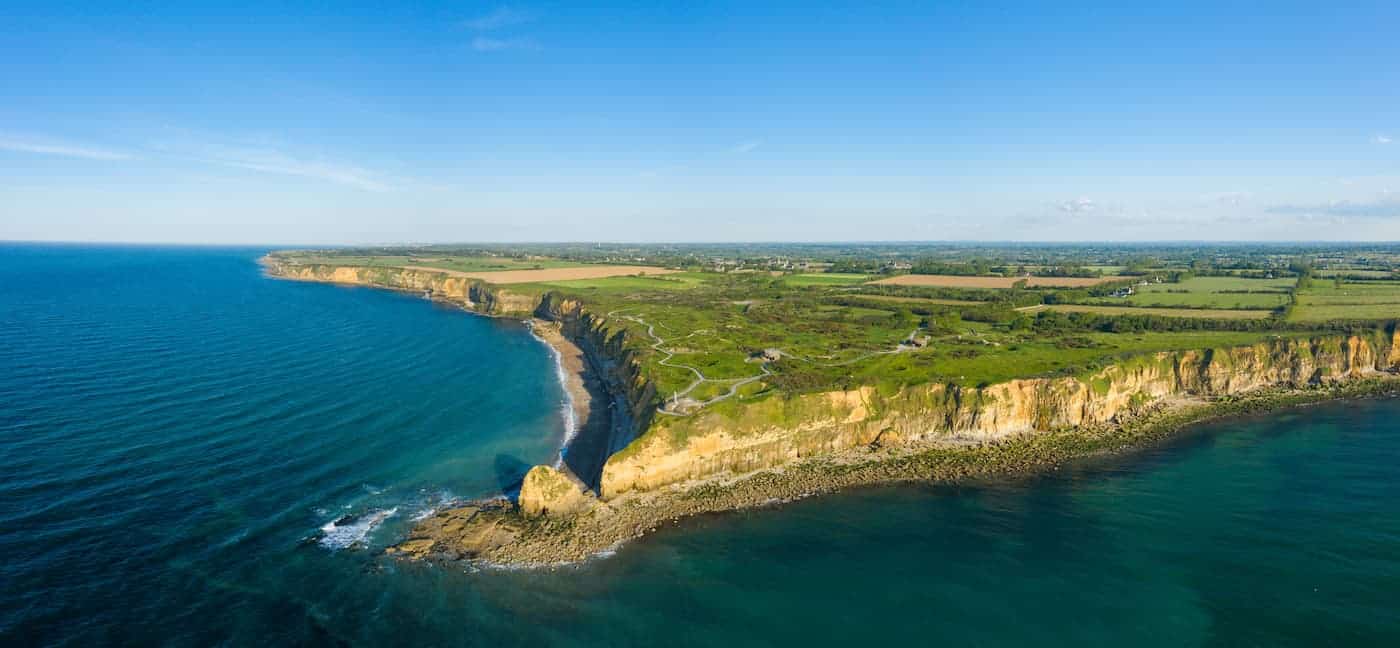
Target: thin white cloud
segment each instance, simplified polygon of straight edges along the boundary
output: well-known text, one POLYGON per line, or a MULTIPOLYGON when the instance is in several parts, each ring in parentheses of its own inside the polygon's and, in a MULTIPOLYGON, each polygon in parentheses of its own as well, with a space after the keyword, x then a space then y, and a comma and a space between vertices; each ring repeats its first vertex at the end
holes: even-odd
POLYGON ((1207 204, 1212 204, 1230 207, 1237 207, 1243 205, 1251 200, 1253 196, 1252 192, 1244 191, 1228 191, 1208 194, 1203 195, 1203 202, 1207 204))
POLYGON ((361 167, 322 160, 297 158, 275 150, 249 149, 231 149, 219 151, 210 157, 210 161, 228 166, 267 173, 317 179, 376 192, 389 191, 390 185, 378 178, 377 174, 361 167))
POLYGON ((317 157, 292 154, 264 143, 248 144, 214 140, 204 137, 193 137, 186 135, 170 140, 150 144, 148 148, 173 157, 201 163, 272 174, 319 180, 375 192, 384 192, 392 189, 391 183, 381 174, 359 166, 317 157))
POLYGON ((1085 197, 1080 197, 1075 199, 1061 202, 1057 206, 1061 212, 1070 213, 1080 213, 1094 211, 1097 207, 1097 203, 1092 199, 1085 197))
POLYGON ((46 139, 0 134, 0 150, 40 155, 45 155, 94 160, 126 160, 135 157, 126 153, 46 139))
POLYGON ((759 148, 762 144, 762 140, 750 140, 739 143, 730 149, 730 153, 743 154, 747 154, 759 148))
POLYGON ((499 7, 494 10, 477 18, 465 21, 461 24, 466 28, 477 31, 491 31, 532 22, 535 17, 532 13, 507 7, 499 7))
POLYGON ((1372 141, 1374 144, 1383 145, 1389 144, 1393 142, 1392 137, 1386 134, 1377 134, 1373 136, 1372 141))
POLYGON ((472 40, 471 45, 474 50, 481 52, 494 52, 512 50, 535 50, 540 48, 534 40, 525 38, 502 39, 483 37, 477 37, 472 40))
POLYGON ((1266 211, 1273 214, 1307 217, 1325 217, 1342 220, 1347 219, 1387 219, 1400 218, 1400 201, 1388 192, 1383 192, 1378 198, 1371 200, 1354 201, 1350 200, 1334 200, 1326 203, 1310 204, 1282 204, 1270 206, 1266 211))

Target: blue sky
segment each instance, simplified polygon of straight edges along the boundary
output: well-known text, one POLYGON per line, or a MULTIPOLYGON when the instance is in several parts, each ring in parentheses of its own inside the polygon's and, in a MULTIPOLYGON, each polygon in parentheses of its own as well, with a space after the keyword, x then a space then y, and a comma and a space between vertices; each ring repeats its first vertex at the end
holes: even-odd
POLYGON ((1400 3, 1191 2, 1161 3, 823 3, 685 2, 659 8, 655 3, 312 3, 10 2, 0 8, 0 239, 293 244, 450 241, 1017 240, 1400 240, 1400 3))

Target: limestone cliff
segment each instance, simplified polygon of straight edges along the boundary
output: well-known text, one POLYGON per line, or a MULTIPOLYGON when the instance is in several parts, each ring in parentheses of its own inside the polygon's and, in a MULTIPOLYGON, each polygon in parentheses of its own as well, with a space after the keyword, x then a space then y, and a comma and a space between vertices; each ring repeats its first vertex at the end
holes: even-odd
POLYGON ((437 300, 452 302, 479 313, 491 315, 530 315, 538 304, 538 299, 529 295, 518 294, 486 284, 480 280, 455 276, 428 270, 388 267, 347 266, 313 264, 308 265, 282 263, 272 259, 264 259, 269 273, 283 278, 349 285, 358 285, 421 293, 437 300))
POLYGON ((727 413, 705 411, 692 417, 659 419, 645 435, 607 461, 600 490, 605 500, 635 490, 650 490, 691 480, 701 480, 777 467, 794 460, 862 445, 887 445, 933 441, 964 442, 994 441, 1025 433, 1109 422, 1166 399, 1234 395, 1264 387, 1320 384, 1396 369, 1400 361, 1400 331, 1370 336, 1333 336, 1304 339, 1278 339, 1238 348, 1159 353, 1125 361, 1083 379, 1073 377, 1022 379, 980 388, 922 384, 884 395, 873 388, 810 394, 786 399, 770 398, 727 413))
POLYGON ((524 478, 518 502, 521 511, 527 515, 567 515, 579 512, 592 506, 594 502, 578 483, 562 472, 549 466, 540 465, 532 468, 524 478))
POLYGON ((628 338, 625 330, 610 328, 606 319, 589 312, 577 300, 563 299, 551 293, 543 296, 534 314, 538 317, 560 323, 563 333, 585 350, 606 376, 610 388, 625 412, 627 420, 622 422, 618 437, 611 446, 611 453, 619 450, 650 424, 658 401, 654 385, 643 375, 640 361, 635 350, 627 347, 628 338))

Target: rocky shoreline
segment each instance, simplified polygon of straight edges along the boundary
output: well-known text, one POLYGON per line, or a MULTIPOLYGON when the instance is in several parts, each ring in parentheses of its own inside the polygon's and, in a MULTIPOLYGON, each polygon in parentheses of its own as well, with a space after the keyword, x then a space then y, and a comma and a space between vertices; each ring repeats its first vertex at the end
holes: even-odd
POLYGON ((1122 423, 1029 434, 985 445, 937 443, 903 447, 864 447, 794 462, 783 467, 730 478, 678 485, 653 492, 629 493, 570 516, 525 516, 508 501, 476 504, 445 511, 416 527, 405 541, 385 551, 395 557, 444 561, 468 560, 487 565, 522 567, 548 567, 575 563, 609 551, 683 517, 769 505, 857 486, 906 482, 949 482, 1047 470, 1071 460, 1141 448, 1171 437, 1192 424, 1228 416, 1264 412, 1329 400, 1400 395, 1400 378, 1386 375, 1303 389, 1264 389, 1244 395, 1207 400, 1183 399, 1161 403, 1122 423))

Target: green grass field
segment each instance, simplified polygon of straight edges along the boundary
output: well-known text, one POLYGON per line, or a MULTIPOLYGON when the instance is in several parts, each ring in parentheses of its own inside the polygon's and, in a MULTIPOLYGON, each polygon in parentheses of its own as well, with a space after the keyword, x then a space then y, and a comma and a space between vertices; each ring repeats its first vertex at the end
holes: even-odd
POLYGON ((1061 312, 1085 312, 1109 315, 1151 315, 1169 317, 1219 319, 1263 319, 1271 316, 1273 311, 1263 310, 1214 309, 1180 308, 1176 309, 1147 307, 1064 304, 1062 305, 1044 305, 1019 310, 1032 313, 1041 310, 1049 310, 1061 312))
MULTIPOLYGON (((753 377, 762 370, 749 356, 764 349, 780 349, 786 357, 770 366, 775 374, 747 392, 746 401, 778 394, 873 384, 888 388, 934 381, 974 385, 1017 377, 1089 371, 1126 354, 1148 351, 1234 345, 1263 339, 1265 332, 1150 332, 1131 334, 1089 332, 1067 341, 1063 335, 1009 330, 1003 325, 962 321, 955 330, 933 335, 929 348, 901 351, 899 344, 913 332, 931 335, 920 328, 922 318, 903 310, 844 305, 821 300, 852 298, 833 289, 830 297, 785 291, 780 281, 758 275, 743 276, 690 273, 659 278, 617 278, 538 286, 542 289, 556 289, 584 300, 594 312, 606 315, 610 325, 627 329, 627 343, 639 356, 663 397, 690 387, 696 376, 686 368, 659 364, 667 355, 651 347, 654 341, 645 331, 648 323, 664 341, 660 348, 673 354, 667 363, 694 367, 716 381, 753 377), (656 285, 674 276, 684 281, 687 289, 656 285)), ((701 400, 725 391, 719 382, 700 385, 688 395, 701 400)), ((933 300, 898 297, 871 301, 898 304, 937 303, 933 300)), ((1247 318, 1268 315, 1268 311, 1227 311, 1224 315, 1247 318)), ((1211 312, 1185 310, 1182 316, 1211 316, 1211 312)), ((939 307, 980 306, 954 300, 939 307)), ((859 295, 861 301, 884 296, 859 295)))
POLYGON ((1330 278, 1340 276, 1350 276, 1380 279, 1392 278, 1397 275, 1390 271, 1381 270, 1359 269, 1327 269, 1315 271, 1316 276, 1324 278, 1330 278))
POLYGON ((1060 338, 983 330, 975 335, 949 336, 935 339, 928 349, 917 352, 878 356, 851 368, 851 374, 858 382, 890 386, 928 382, 948 382, 972 386, 1005 381, 1020 377, 1062 374, 1083 376, 1136 353, 1245 345, 1265 338, 1261 333, 1237 332, 1188 332, 1124 334, 1094 333, 1078 336, 1075 345, 1068 345, 1060 338))
POLYGON ((383 256, 339 255, 314 254, 289 254, 288 257, 296 259, 298 263, 311 264, 326 264, 352 266, 385 267, 395 267, 415 263, 415 257, 403 255, 383 256))
POLYGON ((814 286, 824 286, 845 285, 862 283, 870 279, 870 275, 860 274, 836 273, 811 273, 807 274, 796 274, 783 277, 784 282, 791 286, 799 287, 814 286))
POLYGON ((861 294, 861 299, 918 305, 920 304, 931 305, 964 306, 972 306, 987 303, 980 301, 933 298, 903 297, 897 296, 883 295, 861 294))
POLYGON ((378 267, 420 266, 467 272, 476 272, 576 267, 588 265, 582 263, 552 259, 518 259, 510 257, 417 255, 392 255, 376 256, 309 254, 295 256, 301 263, 378 267))
POLYGON ((677 273, 668 275, 650 276, 629 276, 530 283, 513 285, 512 290, 519 290, 523 287, 536 287, 546 290, 585 291, 592 293, 620 294, 653 291, 687 290, 703 284, 708 276, 704 273, 677 273))
POLYGON ((1095 302, 1100 305, 1128 304, 1141 307, 1232 309, 1251 309, 1270 310, 1287 303, 1288 294, 1295 282, 1293 278, 1270 279, 1254 279, 1238 277, 1195 277, 1179 283, 1150 284, 1142 286, 1134 286, 1135 294, 1123 299, 1095 302))
POLYGON ((506 257, 467 257, 453 256, 451 257, 424 257, 416 260, 412 265, 468 272, 541 269, 576 267, 587 265, 582 263, 550 259, 517 259, 506 257))
POLYGON ((814 307, 815 312, 827 314, 834 314, 846 317, 852 317, 862 319, 890 317, 894 315, 894 311, 855 306, 846 306, 827 304, 823 304, 814 307))
POLYGON ((1400 282, 1371 281, 1359 282, 1344 282, 1339 286, 1332 280, 1314 280, 1308 288, 1299 292, 1297 296, 1297 303, 1290 316, 1291 321, 1308 322, 1357 319, 1362 320, 1384 320, 1400 318, 1400 282))

